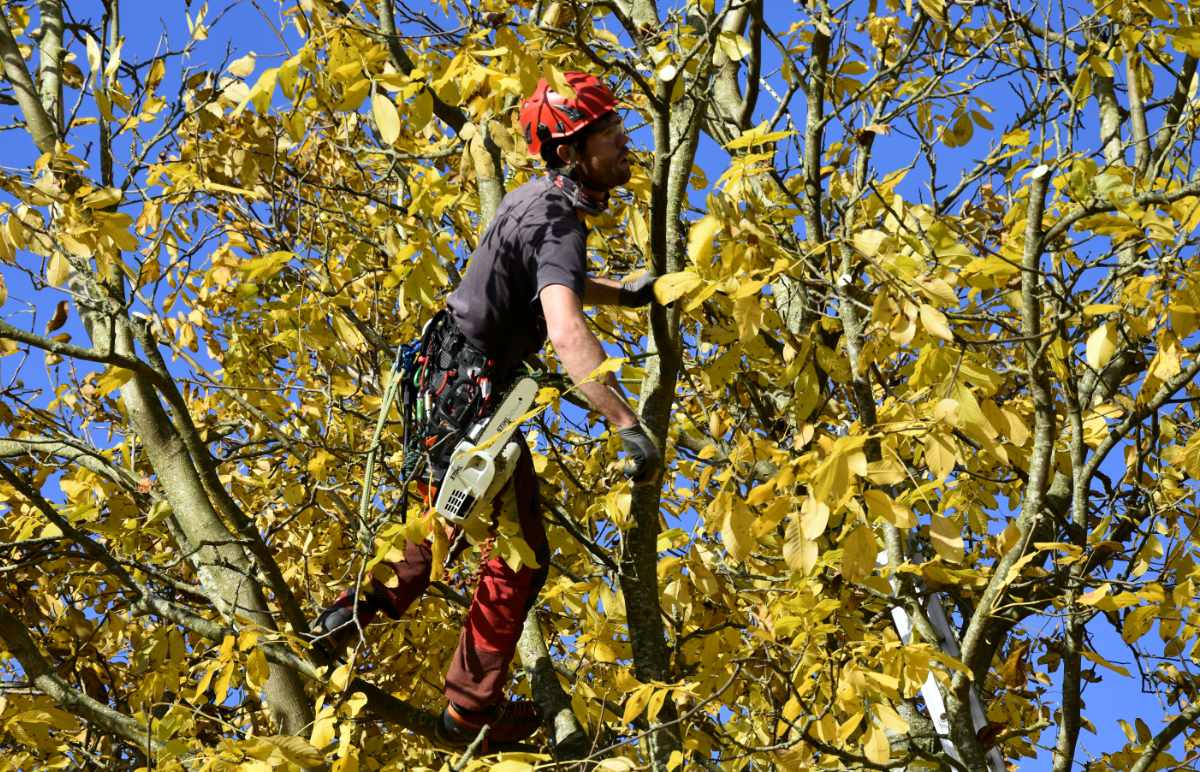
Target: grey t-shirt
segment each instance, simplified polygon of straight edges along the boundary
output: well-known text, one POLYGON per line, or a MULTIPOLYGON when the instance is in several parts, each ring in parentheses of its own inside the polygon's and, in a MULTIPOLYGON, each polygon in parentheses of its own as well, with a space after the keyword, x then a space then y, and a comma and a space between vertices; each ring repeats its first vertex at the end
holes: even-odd
POLYGON ((535 179, 508 193, 471 256, 465 277, 447 299, 447 306, 460 330, 475 345, 505 369, 540 350, 546 339, 546 325, 538 293, 548 285, 559 284, 572 288, 582 299, 586 277, 586 250, 587 230, 575 212, 573 181, 554 175, 535 179))

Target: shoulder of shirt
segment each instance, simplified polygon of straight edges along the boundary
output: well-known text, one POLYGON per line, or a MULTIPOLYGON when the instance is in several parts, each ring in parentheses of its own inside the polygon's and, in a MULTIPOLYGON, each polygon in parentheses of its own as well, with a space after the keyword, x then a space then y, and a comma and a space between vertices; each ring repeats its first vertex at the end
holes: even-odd
POLYGON ((529 180, 514 190, 510 194, 513 198, 513 204, 531 209, 549 209, 553 204, 564 205, 569 215, 562 217, 578 224, 585 233, 588 229, 579 219, 575 212, 575 208, 573 202, 568 194, 558 186, 554 185, 552 178, 546 175, 529 180))

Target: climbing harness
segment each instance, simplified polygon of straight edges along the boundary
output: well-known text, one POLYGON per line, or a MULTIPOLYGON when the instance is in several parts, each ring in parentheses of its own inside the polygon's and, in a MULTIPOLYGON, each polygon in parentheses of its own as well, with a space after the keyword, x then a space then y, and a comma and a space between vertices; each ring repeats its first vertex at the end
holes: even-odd
POLYGON ((435 485, 448 468, 454 450, 476 421, 488 417, 494 410, 499 396, 507 390, 511 377, 499 370, 495 361, 472 345, 454 323, 448 312, 443 309, 429 322, 422 336, 407 381, 405 424, 410 427, 405 449, 405 467, 425 461, 431 485, 435 485))
POLYGON ((457 327, 446 310, 441 310, 425 325, 418 340, 399 346, 388 381, 367 459, 360 508, 360 543, 368 549, 373 540, 370 516, 377 453, 386 419, 398 394, 403 427, 403 463, 400 474, 404 498, 400 510, 406 513, 409 482, 421 481, 426 495, 445 503, 437 508, 450 523, 459 524, 476 515, 511 475, 520 448, 497 433, 502 430, 509 433, 517 427, 513 420, 526 413, 536 391, 536 383, 526 376, 521 379, 520 397, 512 410, 497 410, 513 390, 514 372, 501 370, 495 361, 476 348, 457 327), (456 477, 448 475, 457 453, 456 477), (475 446, 495 437, 496 441, 478 450, 475 446), (488 420, 501 415, 506 416, 498 421, 488 420))

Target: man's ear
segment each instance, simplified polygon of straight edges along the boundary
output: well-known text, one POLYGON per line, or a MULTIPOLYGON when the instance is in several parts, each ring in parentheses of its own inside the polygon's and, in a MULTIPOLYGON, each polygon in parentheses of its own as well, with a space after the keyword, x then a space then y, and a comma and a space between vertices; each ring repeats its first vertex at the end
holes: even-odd
POLYGON ((569 142, 565 142, 557 146, 555 150, 558 157, 566 167, 571 168, 577 161, 577 150, 574 144, 569 142))

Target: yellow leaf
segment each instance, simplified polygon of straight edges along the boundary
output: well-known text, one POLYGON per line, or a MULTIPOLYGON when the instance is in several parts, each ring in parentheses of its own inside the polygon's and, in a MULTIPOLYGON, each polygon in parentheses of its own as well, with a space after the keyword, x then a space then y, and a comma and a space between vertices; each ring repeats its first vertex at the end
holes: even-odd
MULTIPOLYGON (((864 714, 860 712, 855 712, 837 727, 837 736, 839 743, 844 744, 857 730, 864 718, 864 714)), ((854 691, 852 687, 846 691, 854 691)), ((847 678, 847 683, 850 683, 847 678)))
POLYGON ((817 555, 817 547, 814 541, 805 538, 800 518, 793 516, 789 521, 786 531, 783 552, 784 559, 790 569, 798 573, 807 574, 812 570, 816 563, 817 555))
POLYGON ((1090 367, 1096 370, 1102 369, 1112 357, 1116 349, 1116 330, 1112 324, 1106 323, 1095 330, 1089 335, 1086 345, 1086 360, 1090 367))
POLYGON ((247 104, 252 104, 259 113, 265 113, 268 107, 278 79, 279 68, 269 68, 261 74, 255 84, 248 92, 238 107, 239 111, 244 109, 247 104))
POLYGON ((840 437, 813 473, 811 481, 811 492, 820 500, 835 508, 843 502, 852 492, 850 485, 851 475, 864 476, 868 473, 868 464, 862 448, 866 438, 859 436, 840 437))
POLYGON ((960 528, 953 519, 934 514, 932 515, 931 536, 934 548, 937 554, 948 562, 957 563, 961 562, 964 556, 964 544, 960 528))
POLYGON ((116 46, 109 45, 108 60, 105 66, 104 74, 111 88, 114 76, 120 68, 121 60, 121 53, 125 39, 123 36, 118 39, 116 46))
POLYGON ((253 72, 256 62, 256 55, 252 52, 232 62, 228 68, 228 72, 236 77, 243 78, 253 72))
POLYGON ((739 499, 735 498, 731 500, 731 505, 727 510, 724 517, 721 532, 722 538, 730 555, 734 560, 741 561, 745 560, 757 544, 753 534, 752 527, 754 516, 746 504, 739 499))
POLYGON ((879 719, 884 729, 893 732, 900 734, 906 734, 909 729, 909 724, 903 717, 898 714, 896 710, 886 703, 879 703, 875 705, 876 715, 879 719))
POLYGON ((553 387, 541 387, 535 398, 535 405, 547 405, 558 399, 561 395, 560 389, 553 387))
MULTIPOLYGON (((622 757, 607 758, 594 768, 598 772, 632 772, 640 767, 639 765, 630 759, 622 757)), ((490 769, 494 770, 495 766, 490 769)))
POLYGON ((400 122, 398 113, 394 103, 386 94, 377 90, 372 96, 372 112, 381 137, 385 145, 391 145, 398 139, 400 131, 400 122))
POLYGON ((886 460, 869 463, 866 477, 870 482, 880 485, 892 485, 897 484, 906 479, 906 471, 903 465, 893 460, 886 460))
POLYGON ((646 715, 648 721, 654 722, 656 719, 670 691, 669 689, 656 689, 648 702, 646 715))
POLYGON ((868 576, 874 568, 878 550, 872 530, 869 526, 860 523, 843 541, 842 572, 843 576, 847 581, 856 582, 868 576))
POLYGON ((758 295, 763 287, 768 283, 764 280, 746 280, 738 283, 737 288, 729 295, 733 300, 740 300, 750 298, 758 295))
POLYGON ((747 495, 746 500, 747 504, 753 506, 757 506, 764 503, 772 497, 776 482, 774 478, 762 484, 754 487, 747 495))
POLYGON ((654 291, 657 301, 664 306, 671 303, 694 289, 702 283, 701 279, 694 271, 682 271, 663 275, 657 278, 654 284, 654 291))
POLYGON ((922 325, 930 334, 948 341, 953 341, 953 336, 946 317, 941 311, 928 304, 921 304, 919 312, 922 325))
POLYGON ((334 739, 336 722, 334 715, 334 708, 330 706, 318 711, 316 721, 312 725, 312 734, 308 739, 316 748, 324 748, 334 739))
POLYGON ((708 214, 692 225, 689 232, 688 247, 688 256, 692 264, 699 266, 707 265, 711 260, 713 248, 712 240, 721 227, 721 221, 712 214, 708 214))
POLYGON ((744 37, 736 33, 729 31, 724 31, 719 34, 717 43, 722 53, 732 61, 739 61, 748 55, 752 52, 752 47, 749 41, 744 37))
POLYGON ((259 632, 253 629, 246 629, 239 634, 237 640, 237 649, 243 652, 252 649, 258 644, 259 632))
POLYGON ((890 745, 884 732, 879 727, 871 726, 866 730, 863 745, 864 755, 872 762, 876 764, 887 764, 890 760, 890 745))
POLYGON ((622 720, 626 724, 630 723, 640 715, 646 707, 653 691, 653 687, 649 685, 641 685, 630 696, 626 702, 622 720))
POLYGON ((102 55, 100 46, 97 40, 89 34, 86 37, 87 60, 88 60, 91 77, 94 82, 100 70, 102 55))
POLYGON ((1122 639, 1128 644, 1132 644, 1148 632, 1152 626, 1160 607, 1149 605, 1134 609, 1126 616, 1122 630, 1122 639))
POLYGON ((273 745, 288 762, 307 768, 318 766, 324 763, 325 757, 321 752, 307 741, 300 737, 292 735, 275 735, 262 738, 273 745))
POLYGON ((1085 593, 1078 598, 1077 602, 1082 605, 1094 605, 1100 601, 1110 593, 1110 586, 1107 582, 1090 591, 1085 593))
POLYGON ((757 126, 744 132, 738 137, 725 144, 725 149, 734 150, 746 148, 756 145, 774 142, 797 133, 796 131, 788 130, 772 132, 768 132, 768 124, 765 120, 757 126))
POLYGON ((881 231, 871 229, 855 233, 853 237, 853 243, 855 248, 868 257, 873 257, 878 254, 879 250, 887 235, 881 231))
POLYGON ((349 662, 336 668, 329 678, 329 683, 335 689, 340 691, 345 689, 351 674, 349 662))
POLYGON ((943 479, 952 472, 957 462, 957 456, 953 439, 940 432, 930 432, 922 438, 926 465, 939 479, 943 479))
POLYGON ((430 90, 422 88, 411 101, 409 117, 413 131, 419 131, 427 125, 433 116, 433 98, 430 90))
POLYGON ((341 313, 335 313, 333 319, 333 328, 339 339, 351 349, 355 351, 361 351, 366 349, 366 342, 365 338, 359 330, 346 318, 341 313))
POLYGON ((82 198, 81 203, 86 207, 92 209, 105 209, 114 206, 120 202, 123 196, 122 192, 119 188, 111 187, 104 187, 93 190, 82 198))
POLYGON ((132 378, 134 372, 120 367, 111 366, 96 380, 96 393, 104 395, 108 394, 122 386, 132 378))
POLYGON ((214 687, 214 702, 219 705, 224 703, 228 695, 228 691, 232 677, 237 664, 232 658, 230 661, 226 662, 214 687))
POLYGON ((190 699, 194 703, 199 701, 208 689, 212 681, 214 675, 218 669, 218 665, 213 664, 206 668, 205 674, 198 683, 190 699))
POLYGON ((542 74, 554 92, 566 99, 574 99, 576 95, 575 90, 565 78, 560 70, 548 63, 543 65, 542 74))
POLYGON ((48 265, 46 279, 47 283, 55 287, 61 286, 66 281, 69 276, 71 267, 64 254, 57 251, 51 258, 48 265))
POLYGON ((593 381, 602 379, 606 375, 617 372, 621 367, 625 360, 621 357, 608 357, 588 375, 585 381, 593 381))
POLYGON ((740 340, 748 340, 754 338, 762 325, 763 317, 762 305, 758 297, 752 296, 736 301, 734 305, 733 312, 740 340))
POLYGON ((356 691, 351 696, 344 704, 345 711, 352 718, 357 716, 367 704, 368 700, 366 694, 360 691, 356 691))
POLYGON ((804 538, 810 540, 815 540, 823 534, 828 523, 830 515, 830 508, 825 502, 810 496, 803 502, 801 510, 801 528, 804 538))
POLYGON ((1127 678, 1130 677, 1130 672, 1124 667, 1108 661, 1097 653, 1090 650, 1085 647, 1081 652, 1083 657, 1097 664, 1107 668, 1127 678))
POLYGON ((247 658, 246 667, 247 680, 250 685, 255 688, 261 688, 265 683, 269 675, 269 666, 262 648, 258 647, 253 650, 247 658))
POLYGON ((1171 34, 1173 44, 1176 49, 1192 56, 1200 57, 1200 26, 1181 26, 1171 34))
POLYGON ((917 524, 916 519, 910 510, 894 501, 889 495, 882 491, 871 489, 863 492, 864 499, 872 516, 880 518, 899 528, 914 528, 917 524))

